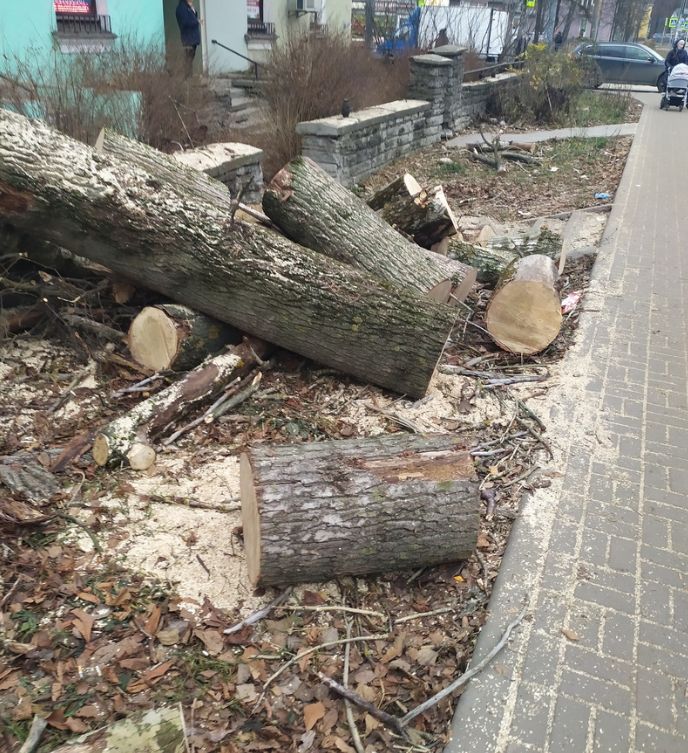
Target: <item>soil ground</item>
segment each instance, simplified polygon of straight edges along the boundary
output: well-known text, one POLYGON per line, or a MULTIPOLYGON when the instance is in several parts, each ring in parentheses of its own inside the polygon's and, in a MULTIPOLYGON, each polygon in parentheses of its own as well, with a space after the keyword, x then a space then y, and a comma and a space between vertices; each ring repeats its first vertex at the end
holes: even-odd
MULTIPOLYGON (((65 738, 110 724, 140 709, 182 703, 191 751, 353 751, 352 722, 366 751, 440 750, 446 740, 456 692, 413 720, 408 742, 367 711, 354 705, 350 722, 343 701, 320 681, 318 671, 341 681, 348 661, 349 687, 375 707, 399 718, 453 682, 466 668, 523 492, 552 482, 539 468, 551 440, 537 418, 538 401, 556 387, 558 361, 571 342, 583 301, 566 315, 561 334, 544 352, 526 360, 498 350, 480 325, 490 290, 478 285, 469 297, 426 397, 415 402, 356 381, 287 352, 279 352, 264 371, 261 389, 229 415, 190 430, 165 451, 148 473, 97 468, 89 452, 93 430, 135 405, 143 393, 113 394, 145 378, 122 345, 108 348, 67 326, 63 316, 72 310, 124 331, 139 308, 157 300, 149 291, 138 290, 123 304, 120 288, 96 276, 68 280, 82 292, 66 301, 63 289, 49 298, 48 315, 31 330, 6 336, 0 364, 0 606, 0 712, 5 750, 16 751, 36 713, 49 718, 39 751, 49 751, 65 738), (225 636, 223 631, 255 613, 281 592, 251 591, 245 569, 239 504, 238 457, 244 449, 261 442, 296 442, 351 438, 409 430, 409 422, 422 432, 454 432, 473 450, 481 492, 481 532, 471 559, 433 568, 299 586, 265 619, 225 636), (72 441, 72 462, 56 472, 55 460, 72 441), (542 379, 491 388, 491 378, 542 379), (349 631, 356 642, 343 643, 349 631)), ((596 204, 595 192, 616 192, 631 139, 568 140, 537 145, 534 165, 510 165, 504 174, 470 160, 469 155, 438 144, 384 170, 358 189, 365 195, 407 170, 423 185, 442 184, 468 241, 489 223, 497 234, 524 231, 540 216, 553 232, 564 233, 566 220, 549 216, 596 204)), ((58 277, 51 268, 29 261, 8 246, 3 251, 3 309, 25 301, 58 277)), ((561 282, 561 295, 585 290, 593 257, 586 255, 568 261, 561 282)), ((606 214, 589 213, 571 248, 594 247, 602 235, 606 214)), ((148 387, 152 393, 170 380, 166 376, 148 387)))

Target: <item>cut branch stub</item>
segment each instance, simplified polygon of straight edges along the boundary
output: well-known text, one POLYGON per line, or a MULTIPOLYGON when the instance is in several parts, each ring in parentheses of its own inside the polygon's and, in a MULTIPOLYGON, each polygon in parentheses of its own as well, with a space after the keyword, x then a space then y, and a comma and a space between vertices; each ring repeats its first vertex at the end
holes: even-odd
POLYGON ((341 575, 360 575, 388 570, 417 568, 467 558, 476 546, 479 521, 479 493, 472 458, 452 434, 431 437, 384 435, 373 438, 254 448, 241 457, 241 502, 248 571, 253 586, 325 581, 341 575))

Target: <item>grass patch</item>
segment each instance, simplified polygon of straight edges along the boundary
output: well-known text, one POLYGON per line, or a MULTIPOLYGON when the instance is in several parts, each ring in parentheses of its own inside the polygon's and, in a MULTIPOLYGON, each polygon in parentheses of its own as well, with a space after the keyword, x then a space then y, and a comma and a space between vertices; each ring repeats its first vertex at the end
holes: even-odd
POLYGON ((576 107, 572 113, 572 125, 580 127, 587 127, 599 124, 614 124, 627 122, 628 112, 631 101, 630 93, 622 92, 591 91, 587 90, 581 93, 578 99, 576 107))

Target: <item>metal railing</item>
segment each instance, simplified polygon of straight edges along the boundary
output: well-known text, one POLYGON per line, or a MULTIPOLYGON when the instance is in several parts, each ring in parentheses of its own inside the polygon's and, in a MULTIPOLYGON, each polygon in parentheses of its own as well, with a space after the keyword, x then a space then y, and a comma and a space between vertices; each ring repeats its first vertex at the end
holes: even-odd
POLYGON ((56 13, 57 32, 63 34, 95 35, 102 34, 111 34, 111 20, 109 15, 93 15, 66 13, 56 13))
POLYGON ((482 79, 488 77, 495 77, 498 73, 511 68, 518 68, 522 67, 523 60, 512 60, 471 70, 464 70, 463 75, 465 77, 470 74, 479 74, 477 78, 482 79))
POLYGON ((275 23, 265 22, 259 19, 248 19, 247 36, 250 37, 264 37, 275 38, 275 23))
POLYGON ((214 39, 210 43, 217 45, 222 48, 247 61, 254 66, 254 76, 257 81, 258 79, 258 69, 259 63, 236 51, 221 43, 214 39))

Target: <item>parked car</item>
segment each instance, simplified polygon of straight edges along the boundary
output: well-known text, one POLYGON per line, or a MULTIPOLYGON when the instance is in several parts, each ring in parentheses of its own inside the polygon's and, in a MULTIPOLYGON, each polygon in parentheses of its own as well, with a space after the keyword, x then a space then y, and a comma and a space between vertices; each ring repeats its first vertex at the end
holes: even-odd
POLYGON ((656 86, 659 92, 664 90, 666 77, 665 73, 664 58, 652 49, 644 45, 636 43, 610 43, 583 43, 578 45, 572 53, 574 57, 581 59, 593 59, 599 68, 601 75, 602 83, 613 83, 656 86))

